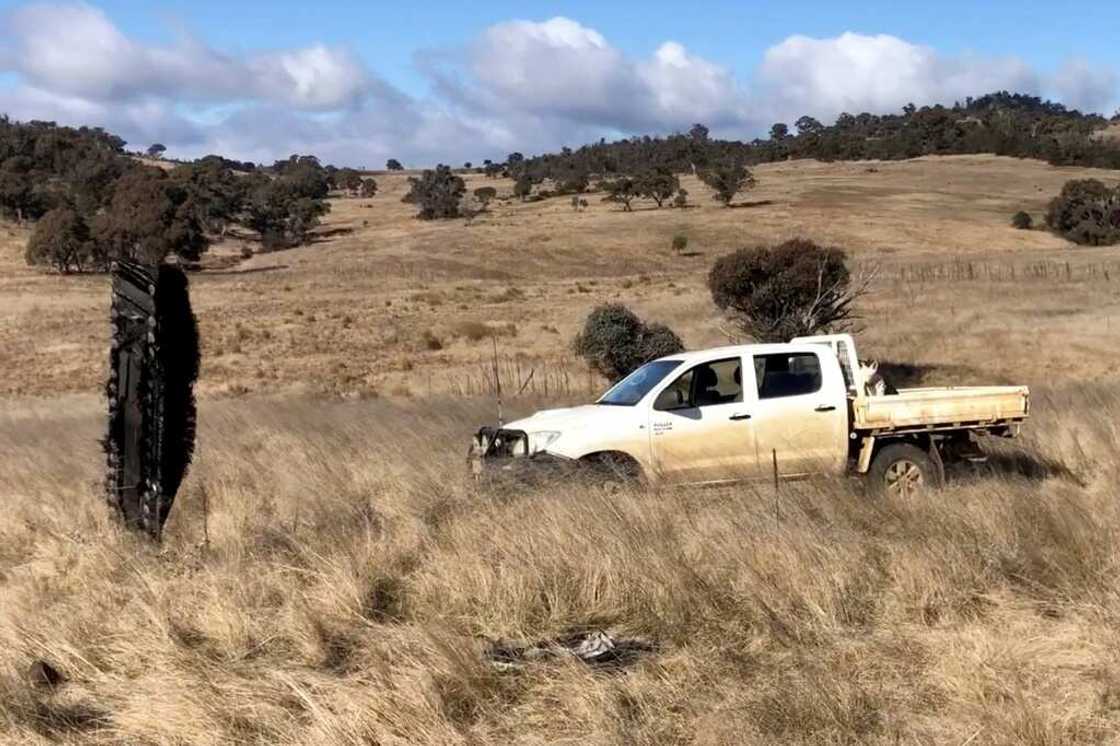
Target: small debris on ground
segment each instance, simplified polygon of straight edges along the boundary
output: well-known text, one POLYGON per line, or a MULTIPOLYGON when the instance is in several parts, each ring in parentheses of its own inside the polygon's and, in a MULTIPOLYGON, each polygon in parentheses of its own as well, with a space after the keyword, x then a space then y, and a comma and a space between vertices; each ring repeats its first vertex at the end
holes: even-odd
POLYGON ((487 658, 495 665, 502 668, 519 668, 527 662, 567 657, 578 658, 589 665, 597 667, 622 667, 633 663, 644 653, 655 652, 656 646, 647 640, 618 638, 602 629, 590 632, 573 634, 554 639, 534 642, 499 641, 491 643, 486 653, 487 658))

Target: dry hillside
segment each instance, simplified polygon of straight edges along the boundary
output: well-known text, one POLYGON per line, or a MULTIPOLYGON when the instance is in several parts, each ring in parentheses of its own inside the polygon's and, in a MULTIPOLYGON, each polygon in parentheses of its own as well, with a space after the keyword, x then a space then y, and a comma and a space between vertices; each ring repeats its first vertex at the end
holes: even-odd
POLYGON ((595 199, 578 214, 566 200, 499 204, 471 224, 412 220, 403 176, 383 175, 373 200, 338 199, 315 244, 240 261, 237 241, 222 244, 191 283, 204 343, 198 455, 159 549, 120 533, 100 501, 100 386, 106 354, 107 283, 105 277, 59 277, 23 267, 21 229, 0 226, 0 710, 0 739, 10 743, 882 743, 1116 743, 1120 725, 1120 460, 1114 449, 1120 434, 1120 250, 1075 247, 1047 233, 1011 229, 1010 214, 1024 208, 1038 217, 1065 180, 1088 175, 1114 182, 1120 174, 970 155, 886 163, 791 162, 758 168, 759 186, 734 210, 716 205, 699 182, 684 180, 695 208, 625 212, 595 199), (493 333, 514 411, 585 396, 599 385, 568 352, 569 340, 593 304, 617 299, 677 330, 691 347, 724 341, 703 280, 713 258, 733 247, 799 235, 846 247, 856 263, 879 268, 874 291, 862 304, 864 353, 905 366, 906 382, 1010 382, 1032 385, 1034 410, 1022 441, 1001 446, 990 464, 922 503, 872 502, 846 481, 784 487, 777 518, 773 489, 629 491, 613 495, 560 484, 535 492, 480 493, 465 476, 462 457, 471 428, 493 416, 487 378, 493 333), (592 627, 651 642, 655 649, 619 670, 594 670, 565 659, 500 671, 480 654, 489 639, 545 639, 592 627), (37 658, 51 661, 69 680, 55 688, 32 685, 25 672, 37 658), (678 231, 690 237, 687 256, 669 250, 678 231))

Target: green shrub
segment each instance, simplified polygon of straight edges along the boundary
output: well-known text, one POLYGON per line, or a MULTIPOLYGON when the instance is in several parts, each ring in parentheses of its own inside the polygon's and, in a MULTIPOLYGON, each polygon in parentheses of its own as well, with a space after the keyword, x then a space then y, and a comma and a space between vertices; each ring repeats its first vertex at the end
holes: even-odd
POLYGON ((683 233, 676 233, 672 239, 672 248, 674 252, 679 253, 683 252, 688 247, 688 237, 683 233))
POLYGON ((1053 232, 1073 242, 1084 245, 1106 245, 1120 242, 1120 186, 1110 188, 1097 179, 1069 180, 1063 187, 1061 193, 1050 202, 1046 217, 1046 223, 1053 232))
POLYGON ((420 177, 410 177, 411 189, 401 201, 417 204, 420 208, 417 218, 426 219, 456 218, 460 213, 460 203, 466 187, 462 178, 452 172, 449 166, 440 164, 433 170, 425 170, 420 177))
POLYGON ((852 303, 863 291, 862 287, 853 289, 844 251, 838 248, 822 247, 807 239, 792 239, 774 247, 764 246, 742 249, 718 259, 710 271, 708 283, 715 306, 729 313, 742 331, 753 339, 764 342, 785 341, 792 337, 845 328, 852 317, 852 303))
POLYGON ((602 305, 594 309, 587 318, 582 329, 573 341, 573 348, 592 368, 612 381, 619 380, 641 365, 654 359, 679 352, 684 349, 680 338, 665 325, 656 323, 648 325, 624 305, 615 303, 602 305))
POLYGON ((1031 215, 1023 211, 1019 211, 1013 215, 1011 222, 1013 227, 1020 230, 1028 230, 1032 227, 1033 221, 1031 215))

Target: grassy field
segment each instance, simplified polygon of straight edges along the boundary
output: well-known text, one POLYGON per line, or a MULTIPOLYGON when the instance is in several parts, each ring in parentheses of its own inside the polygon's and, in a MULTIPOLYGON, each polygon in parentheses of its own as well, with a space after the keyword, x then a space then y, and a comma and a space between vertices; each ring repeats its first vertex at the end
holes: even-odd
POLYGON ((1072 247, 1042 231, 1014 231, 1008 219, 1019 208, 1036 215, 1067 178, 1120 176, 993 157, 954 157, 895 163, 788 163, 759 168, 759 186, 738 209, 722 209, 689 179, 694 209, 624 212, 595 200, 579 214, 564 200, 500 204, 470 225, 411 220, 402 177, 382 177, 377 198, 337 200, 320 242, 235 263, 237 241, 220 246, 212 267, 191 279, 204 340, 198 457, 158 549, 121 533, 100 500, 102 401, 108 292, 104 277, 62 278, 23 267, 21 230, 0 226, 0 572, 0 741, 38 743, 834 743, 1116 743, 1120 725, 1120 385, 1120 251, 1072 247), (462 456, 472 427, 494 418, 487 369, 493 348, 480 323, 494 330, 510 413, 583 397, 600 385, 567 352, 571 336, 593 304, 616 299, 678 330, 691 347, 725 340, 703 282, 713 258, 735 247, 799 235, 846 246, 857 264, 879 268, 874 290, 862 304, 864 353, 904 366, 905 383, 1019 382, 1033 387, 1033 415, 1021 440, 998 447, 990 464, 923 502, 871 501, 846 481, 717 490, 633 490, 614 495, 564 484, 533 492, 480 492, 466 476, 462 456), (482 652, 492 639, 545 639, 586 629, 607 629, 655 647, 622 670, 595 670, 571 660, 542 661, 511 671, 490 666, 482 652), (69 679, 55 690, 29 685, 25 672, 36 658, 52 661, 69 679), (673 256, 669 242, 676 231, 689 235, 689 256, 673 256))

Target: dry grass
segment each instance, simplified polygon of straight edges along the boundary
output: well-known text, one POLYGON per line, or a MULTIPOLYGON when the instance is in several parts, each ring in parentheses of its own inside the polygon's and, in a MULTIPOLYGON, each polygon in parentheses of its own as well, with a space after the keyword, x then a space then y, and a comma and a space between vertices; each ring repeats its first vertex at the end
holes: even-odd
POLYGON ((307 399, 210 401, 202 407, 201 452, 159 550, 124 535, 109 521, 98 496, 98 403, 91 398, 13 404, 0 419, 6 494, 0 558, 0 730, 5 740, 58 740, 75 743, 730 743, 1068 743, 1105 741, 1120 725, 1120 597, 1117 592, 1120 523, 1114 487, 1120 467, 1111 446, 1120 435, 1120 396, 1102 387, 1041 393, 1031 438, 1000 454, 987 474, 962 478, 934 500, 913 504, 869 501, 844 483, 790 485, 780 493, 780 519, 771 488, 606 494, 559 485, 541 492, 478 493, 467 480, 455 442, 489 411, 487 401, 325 403, 307 399), (574 662, 543 662, 512 673, 491 668, 480 655, 486 638, 545 638, 592 626, 650 638, 659 648, 624 671, 594 671, 574 662), (38 657, 54 662, 71 680, 54 693, 28 688, 21 674, 38 657))
POLYGON ((205 346, 198 455, 159 549, 120 533, 100 500, 100 383, 105 347, 105 278, 62 278, 30 272, 18 261, 24 234, 0 225, 0 588, 0 740, 7 742, 132 743, 1024 743, 1113 743, 1120 726, 1120 510, 1118 506, 1120 251, 1072 249, 1041 231, 1013 231, 1006 220, 1018 208, 1036 212, 1074 170, 996 158, 948 158, 893 164, 780 164, 764 168, 753 208, 722 210, 689 185, 701 208, 621 213, 596 201, 577 214, 563 200, 499 205, 472 224, 418 224, 398 201, 404 181, 386 175, 378 198, 338 202, 326 229, 356 229, 310 247, 254 257, 234 271, 203 271, 193 279, 205 346), (864 302, 864 351, 893 364, 908 383, 1012 381, 1033 386, 1035 411, 1022 440, 1001 446, 980 474, 959 474, 946 491, 922 503, 873 502, 844 482, 784 485, 776 509, 773 489, 631 491, 612 496, 567 484, 534 491, 478 492, 466 477, 462 456, 469 430, 493 417, 492 337, 496 334, 507 415, 581 397, 598 386, 565 350, 589 306, 613 298, 677 329, 692 347, 722 341, 702 279, 715 254, 747 242, 797 234, 846 245, 881 268, 875 292, 864 302), (513 672, 493 669, 481 654, 488 638, 540 639, 591 626, 651 639, 658 649, 622 671, 597 671, 571 661, 541 662, 513 672), (23 674, 35 659, 51 660, 70 680, 54 692, 30 687, 23 674), (693 256, 673 256, 668 239, 687 231, 693 256))

